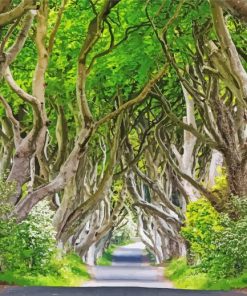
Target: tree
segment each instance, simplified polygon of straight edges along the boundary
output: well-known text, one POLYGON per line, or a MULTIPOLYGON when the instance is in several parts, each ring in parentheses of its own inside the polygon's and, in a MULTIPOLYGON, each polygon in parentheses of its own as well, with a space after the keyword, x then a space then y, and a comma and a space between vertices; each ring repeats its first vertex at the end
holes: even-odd
POLYGON ((202 196, 208 199, 217 211, 232 213, 227 203, 235 195, 244 200, 247 193, 245 178, 247 173, 246 135, 246 112, 247 84, 244 22, 240 22, 238 18, 244 19, 244 0, 235 4, 231 1, 172 1, 152 0, 141 3, 137 0, 72 1, 68 0, 12 1, 5 0, 0 3, 0 103, 0 173, 7 173, 7 181, 16 187, 8 202, 13 208, 10 217, 16 217, 19 223, 25 219, 36 205, 46 198, 54 214, 54 222, 57 232, 57 239, 64 248, 74 248, 88 263, 93 264, 111 239, 112 233, 124 224, 125 217, 131 211, 136 223, 140 236, 156 257, 157 262, 185 253, 185 242, 180 233, 185 217, 187 206, 202 196), (215 177, 219 174, 218 167, 227 174, 223 190, 215 189, 215 177), (228 15, 226 9, 238 17, 228 15))
POLYGON ((232 14, 236 16, 242 20, 246 21, 247 19, 247 4, 246 0, 239 1, 225 0, 227 1, 219 0, 215 0, 214 2, 218 5, 225 9, 229 10, 232 14))

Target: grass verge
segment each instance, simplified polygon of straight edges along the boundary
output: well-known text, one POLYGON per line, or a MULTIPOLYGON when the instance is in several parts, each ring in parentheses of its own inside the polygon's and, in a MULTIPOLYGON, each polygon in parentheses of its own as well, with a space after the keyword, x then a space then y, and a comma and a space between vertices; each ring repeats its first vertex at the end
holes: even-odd
POLYGON ((241 275, 235 278, 221 279, 216 279, 211 277, 205 273, 200 273, 194 268, 188 266, 185 258, 179 258, 172 261, 166 264, 165 271, 165 277, 171 280, 176 288, 186 289, 205 290, 227 290, 238 289, 247 287, 247 271, 241 275))
POLYGON ((60 260, 56 260, 55 265, 57 270, 51 274, 45 275, 38 275, 40 274, 34 275, 24 275, 13 272, 8 272, 0 273, 0 282, 22 286, 81 286, 84 281, 91 279, 87 271, 86 266, 82 262, 79 256, 73 254, 69 254, 64 257, 60 260))

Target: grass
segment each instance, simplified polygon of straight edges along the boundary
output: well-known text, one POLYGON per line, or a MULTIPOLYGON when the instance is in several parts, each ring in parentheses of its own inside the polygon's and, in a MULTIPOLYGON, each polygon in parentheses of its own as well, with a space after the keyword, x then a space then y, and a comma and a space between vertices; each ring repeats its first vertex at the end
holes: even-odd
POLYGON ((8 272, 0 273, 0 282, 22 286, 81 286, 83 282, 90 279, 90 277, 87 271, 86 267, 78 256, 74 254, 68 254, 64 258, 60 260, 55 262, 57 269, 57 274, 50 274, 45 276, 43 275, 24 275, 13 272, 8 272))
POLYGON ((132 243, 131 239, 126 241, 122 241, 121 243, 117 244, 110 244, 110 245, 104 252, 102 256, 103 257, 98 258, 97 263, 97 265, 102 266, 110 266, 112 263, 113 252, 119 247, 125 245, 132 243))
POLYGON ((110 266, 112 263, 112 258, 113 253, 119 246, 115 244, 111 244, 104 252, 102 256, 103 257, 98 258, 97 263, 97 265, 104 266, 110 266))
POLYGON ((152 266, 156 266, 157 265, 156 262, 155 257, 151 251, 147 248, 146 249, 147 257, 149 262, 152 266))
POLYGON ((238 277, 234 278, 224 279, 220 279, 218 280, 209 276, 208 274, 204 273, 200 273, 195 269, 188 266, 184 257, 170 261, 166 266, 165 271, 165 276, 172 281, 176 288, 186 289, 205 290, 227 290, 238 289, 247 287, 247 271, 238 277))

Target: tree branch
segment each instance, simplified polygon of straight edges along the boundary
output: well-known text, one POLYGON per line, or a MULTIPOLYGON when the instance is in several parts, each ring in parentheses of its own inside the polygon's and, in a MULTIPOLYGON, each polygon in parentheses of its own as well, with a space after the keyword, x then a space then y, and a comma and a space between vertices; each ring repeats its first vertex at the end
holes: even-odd
POLYGON ((6 100, 0 95, 0 101, 3 105, 5 109, 7 117, 8 117, 12 124, 13 133, 14 135, 14 139, 16 147, 20 143, 21 139, 20 132, 20 124, 18 120, 16 120, 12 112, 12 110, 10 106, 6 100))
POLYGON ((247 22, 247 1, 245 0, 237 0, 239 1, 233 0, 214 0, 215 2, 223 8, 229 10, 233 15, 246 22, 247 22))
POLYGON ((24 20, 23 26, 16 40, 12 46, 8 51, 6 55, 7 55, 7 64, 9 65, 14 61, 16 57, 19 53, 23 47, 28 36, 28 33, 30 29, 33 22, 34 17, 36 13, 37 12, 31 11, 27 14, 27 15, 24 20))
POLYGON ((49 43, 48 48, 48 54, 49 56, 52 52, 54 46, 55 40, 56 35, 60 25, 61 24, 62 16, 68 2, 68 0, 61 0, 61 5, 59 9, 56 21, 52 31, 50 35, 49 43))
POLYGON ((13 91, 21 98, 26 102, 32 105, 37 105, 37 99, 33 96, 25 92, 22 88, 18 86, 13 78, 13 77, 9 68, 9 66, 6 70, 5 74, 4 76, 8 84, 13 91))
POLYGON ((136 104, 140 103, 145 100, 146 96, 150 93, 151 90, 154 86, 165 74, 167 72, 168 64, 165 64, 162 68, 154 77, 154 78, 149 81, 138 96, 125 103, 122 105, 116 110, 110 113, 96 122, 95 125, 97 127, 112 119, 120 114, 120 113, 136 104))
POLYGON ((23 0, 20 4, 11 10, 4 13, 0 14, 0 26, 2 26, 6 25, 10 23, 16 19, 23 16, 26 12, 32 9, 36 9, 37 3, 40 1, 36 0, 23 0))
POLYGON ((175 172, 179 175, 184 179, 186 180, 193 186, 203 194, 213 203, 215 203, 215 199, 216 199, 214 195, 204 187, 193 179, 193 178, 186 174, 181 171, 172 158, 170 154, 168 149, 162 140, 160 134, 160 130, 161 126, 157 126, 156 131, 156 137, 157 141, 169 162, 175 172))
MULTIPOLYGON (((229 60, 230 65, 231 73, 235 78, 239 85, 241 92, 241 97, 237 99, 239 99, 241 104, 247 105, 247 73, 244 68, 239 57, 236 47, 232 39, 228 29, 226 25, 222 9, 216 2, 215 0, 210 0, 214 25, 218 38, 221 44, 222 49, 226 54, 229 60)), ((245 6, 247 12, 247 4, 245 0, 245 6)), ((238 3, 237 6, 239 5, 241 3, 238 3)), ((234 1, 235 3, 239 1, 234 1)), ((230 1, 227 2, 230 3, 230 1)), ((242 2, 243 5, 243 1, 242 2)))

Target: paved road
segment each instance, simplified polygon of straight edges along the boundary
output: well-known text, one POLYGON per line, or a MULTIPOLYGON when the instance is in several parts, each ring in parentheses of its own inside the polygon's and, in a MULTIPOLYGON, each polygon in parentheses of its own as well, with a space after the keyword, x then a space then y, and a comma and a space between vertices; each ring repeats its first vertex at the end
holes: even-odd
POLYGON ((59 288, 51 287, 10 287, 1 292, 0 291, 0 296, 242 296, 247 294, 228 292, 195 291, 171 289, 171 283, 162 280, 163 269, 152 267, 148 265, 148 261, 143 249, 143 245, 137 243, 124 247, 119 248, 114 254, 112 266, 106 267, 95 267, 93 271, 95 278, 94 280, 87 283, 82 287, 74 288, 67 288, 63 287, 59 288))
POLYGON ((168 281, 164 281, 163 276, 163 268, 159 267, 153 267, 148 264, 148 259, 145 252, 145 247, 141 242, 137 242, 132 244, 118 248, 113 254, 113 259, 112 266, 97 266, 92 269, 92 274, 95 279, 85 284, 84 283, 84 287, 97 287, 101 286, 122 287, 137 287, 160 288, 172 288, 172 284, 168 281))
POLYGON ((61 288, 29 287, 24 288, 10 288, 6 289, 3 293, 0 293, 1 296, 244 296, 244 294, 230 292, 226 293, 224 292, 220 292, 200 291, 202 292, 194 291, 170 289, 151 288, 129 287, 93 287, 71 288, 61 288))

